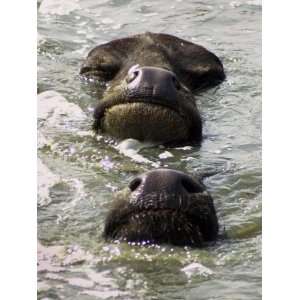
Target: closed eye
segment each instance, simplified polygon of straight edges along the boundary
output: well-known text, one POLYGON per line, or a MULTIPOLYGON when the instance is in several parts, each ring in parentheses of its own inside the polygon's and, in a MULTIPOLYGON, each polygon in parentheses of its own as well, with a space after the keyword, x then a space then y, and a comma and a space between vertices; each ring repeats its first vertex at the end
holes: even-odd
POLYGON ((116 64, 108 64, 104 63, 102 64, 95 64, 83 65, 80 70, 80 75, 82 75, 86 77, 95 77, 99 79, 99 80, 108 81, 112 80, 116 75, 120 69, 120 65, 116 64))

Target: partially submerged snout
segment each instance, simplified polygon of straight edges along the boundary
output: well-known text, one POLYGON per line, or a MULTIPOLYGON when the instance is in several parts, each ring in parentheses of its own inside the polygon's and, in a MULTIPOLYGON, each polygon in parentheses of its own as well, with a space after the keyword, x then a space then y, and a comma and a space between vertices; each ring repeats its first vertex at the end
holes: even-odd
POLYGON ((91 50, 80 71, 81 76, 96 78, 108 84, 108 88, 104 91, 103 96, 95 110, 93 127, 96 132, 101 131, 122 139, 132 138, 144 141, 157 142, 165 144, 200 143, 202 139, 202 121, 193 95, 193 91, 217 85, 224 80, 225 76, 222 64, 216 56, 201 46, 186 41, 167 34, 148 33, 137 35, 117 40, 98 46, 91 50))
POLYGON ((95 120, 94 127, 96 130, 101 127, 104 131, 121 138, 134 138, 138 140, 168 143, 175 141, 200 141, 202 132, 202 124, 200 115, 195 105, 192 95, 179 81, 174 72, 157 67, 133 65, 129 70, 125 78, 122 83, 122 90, 113 89, 107 92, 104 98, 95 111, 95 120))
POLYGON ((106 239, 120 240, 130 242, 153 243, 167 243, 175 245, 187 245, 199 247, 203 246, 206 242, 213 241, 217 238, 218 230, 218 222, 212 198, 206 190, 204 185, 185 173, 168 169, 158 169, 141 175, 132 180, 126 193, 120 194, 119 198, 113 204, 113 206, 107 217, 103 234, 106 239))

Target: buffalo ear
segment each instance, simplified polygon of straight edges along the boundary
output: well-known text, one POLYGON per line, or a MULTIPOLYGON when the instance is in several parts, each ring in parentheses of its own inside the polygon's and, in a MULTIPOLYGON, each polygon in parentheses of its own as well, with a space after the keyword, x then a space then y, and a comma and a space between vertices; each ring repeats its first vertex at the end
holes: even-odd
POLYGON ((215 86, 225 79, 225 75, 222 63, 217 56, 203 47, 179 38, 165 34, 155 34, 154 39, 155 39, 164 46, 175 69, 181 81, 192 90, 201 89, 215 86))
POLYGON ((87 77, 93 77, 105 82, 113 79, 117 75, 121 68, 123 63, 124 57, 126 57, 128 52, 135 46, 136 40, 135 38, 126 38, 122 39, 119 39, 103 44, 97 46, 92 49, 88 54, 88 55, 80 69, 80 75, 87 77))

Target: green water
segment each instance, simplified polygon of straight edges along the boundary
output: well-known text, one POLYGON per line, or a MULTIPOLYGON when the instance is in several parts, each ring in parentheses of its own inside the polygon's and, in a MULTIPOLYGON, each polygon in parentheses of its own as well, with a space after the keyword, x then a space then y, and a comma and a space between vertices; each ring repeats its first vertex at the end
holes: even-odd
POLYGON ((38 239, 41 245, 39 249, 38 299, 195 299, 250 300, 261 299, 261 35, 261 6, 259 1, 172 1, 70 0, 53 2, 45 0, 38 4, 38 84, 39 100, 38 127, 39 149, 38 239), (228 79, 220 86, 197 96, 197 103, 203 114, 205 139, 201 148, 163 149, 158 147, 142 149, 139 153, 145 161, 140 164, 116 150, 117 141, 105 136, 95 137, 91 130, 92 110, 97 102, 98 90, 79 79, 78 72, 83 59, 91 48, 100 43, 146 31, 169 33, 202 45, 213 51, 222 59, 228 79), (222 230, 228 236, 209 248, 201 249, 180 248, 165 246, 144 247, 139 245, 111 244, 104 242, 101 237, 104 220, 114 193, 124 187, 136 174, 160 166, 165 166, 197 175, 204 171, 216 171, 216 175, 206 178, 205 183, 214 199, 222 230), (172 154, 166 158, 159 156, 166 151, 172 154))

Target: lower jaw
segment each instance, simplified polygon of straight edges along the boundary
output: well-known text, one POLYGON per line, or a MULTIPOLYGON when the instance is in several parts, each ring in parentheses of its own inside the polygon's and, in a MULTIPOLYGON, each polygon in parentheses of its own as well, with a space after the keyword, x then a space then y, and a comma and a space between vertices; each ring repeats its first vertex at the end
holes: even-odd
POLYGON ((128 225, 120 229, 115 239, 132 243, 139 243, 143 245, 152 244, 171 244, 177 246, 194 246, 199 247, 203 246, 204 242, 200 229, 197 225, 193 225, 185 215, 179 214, 175 211, 166 215, 156 211, 151 214, 147 213, 132 216, 128 225))
POLYGON ((188 139, 189 131, 186 122, 179 114, 172 110, 162 106, 143 103, 132 103, 128 104, 124 104, 116 105, 107 110, 102 121, 102 127, 105 132, 122 139, 129 138, 137 139, 143 141, 164 142, 183 141, 188 139))

